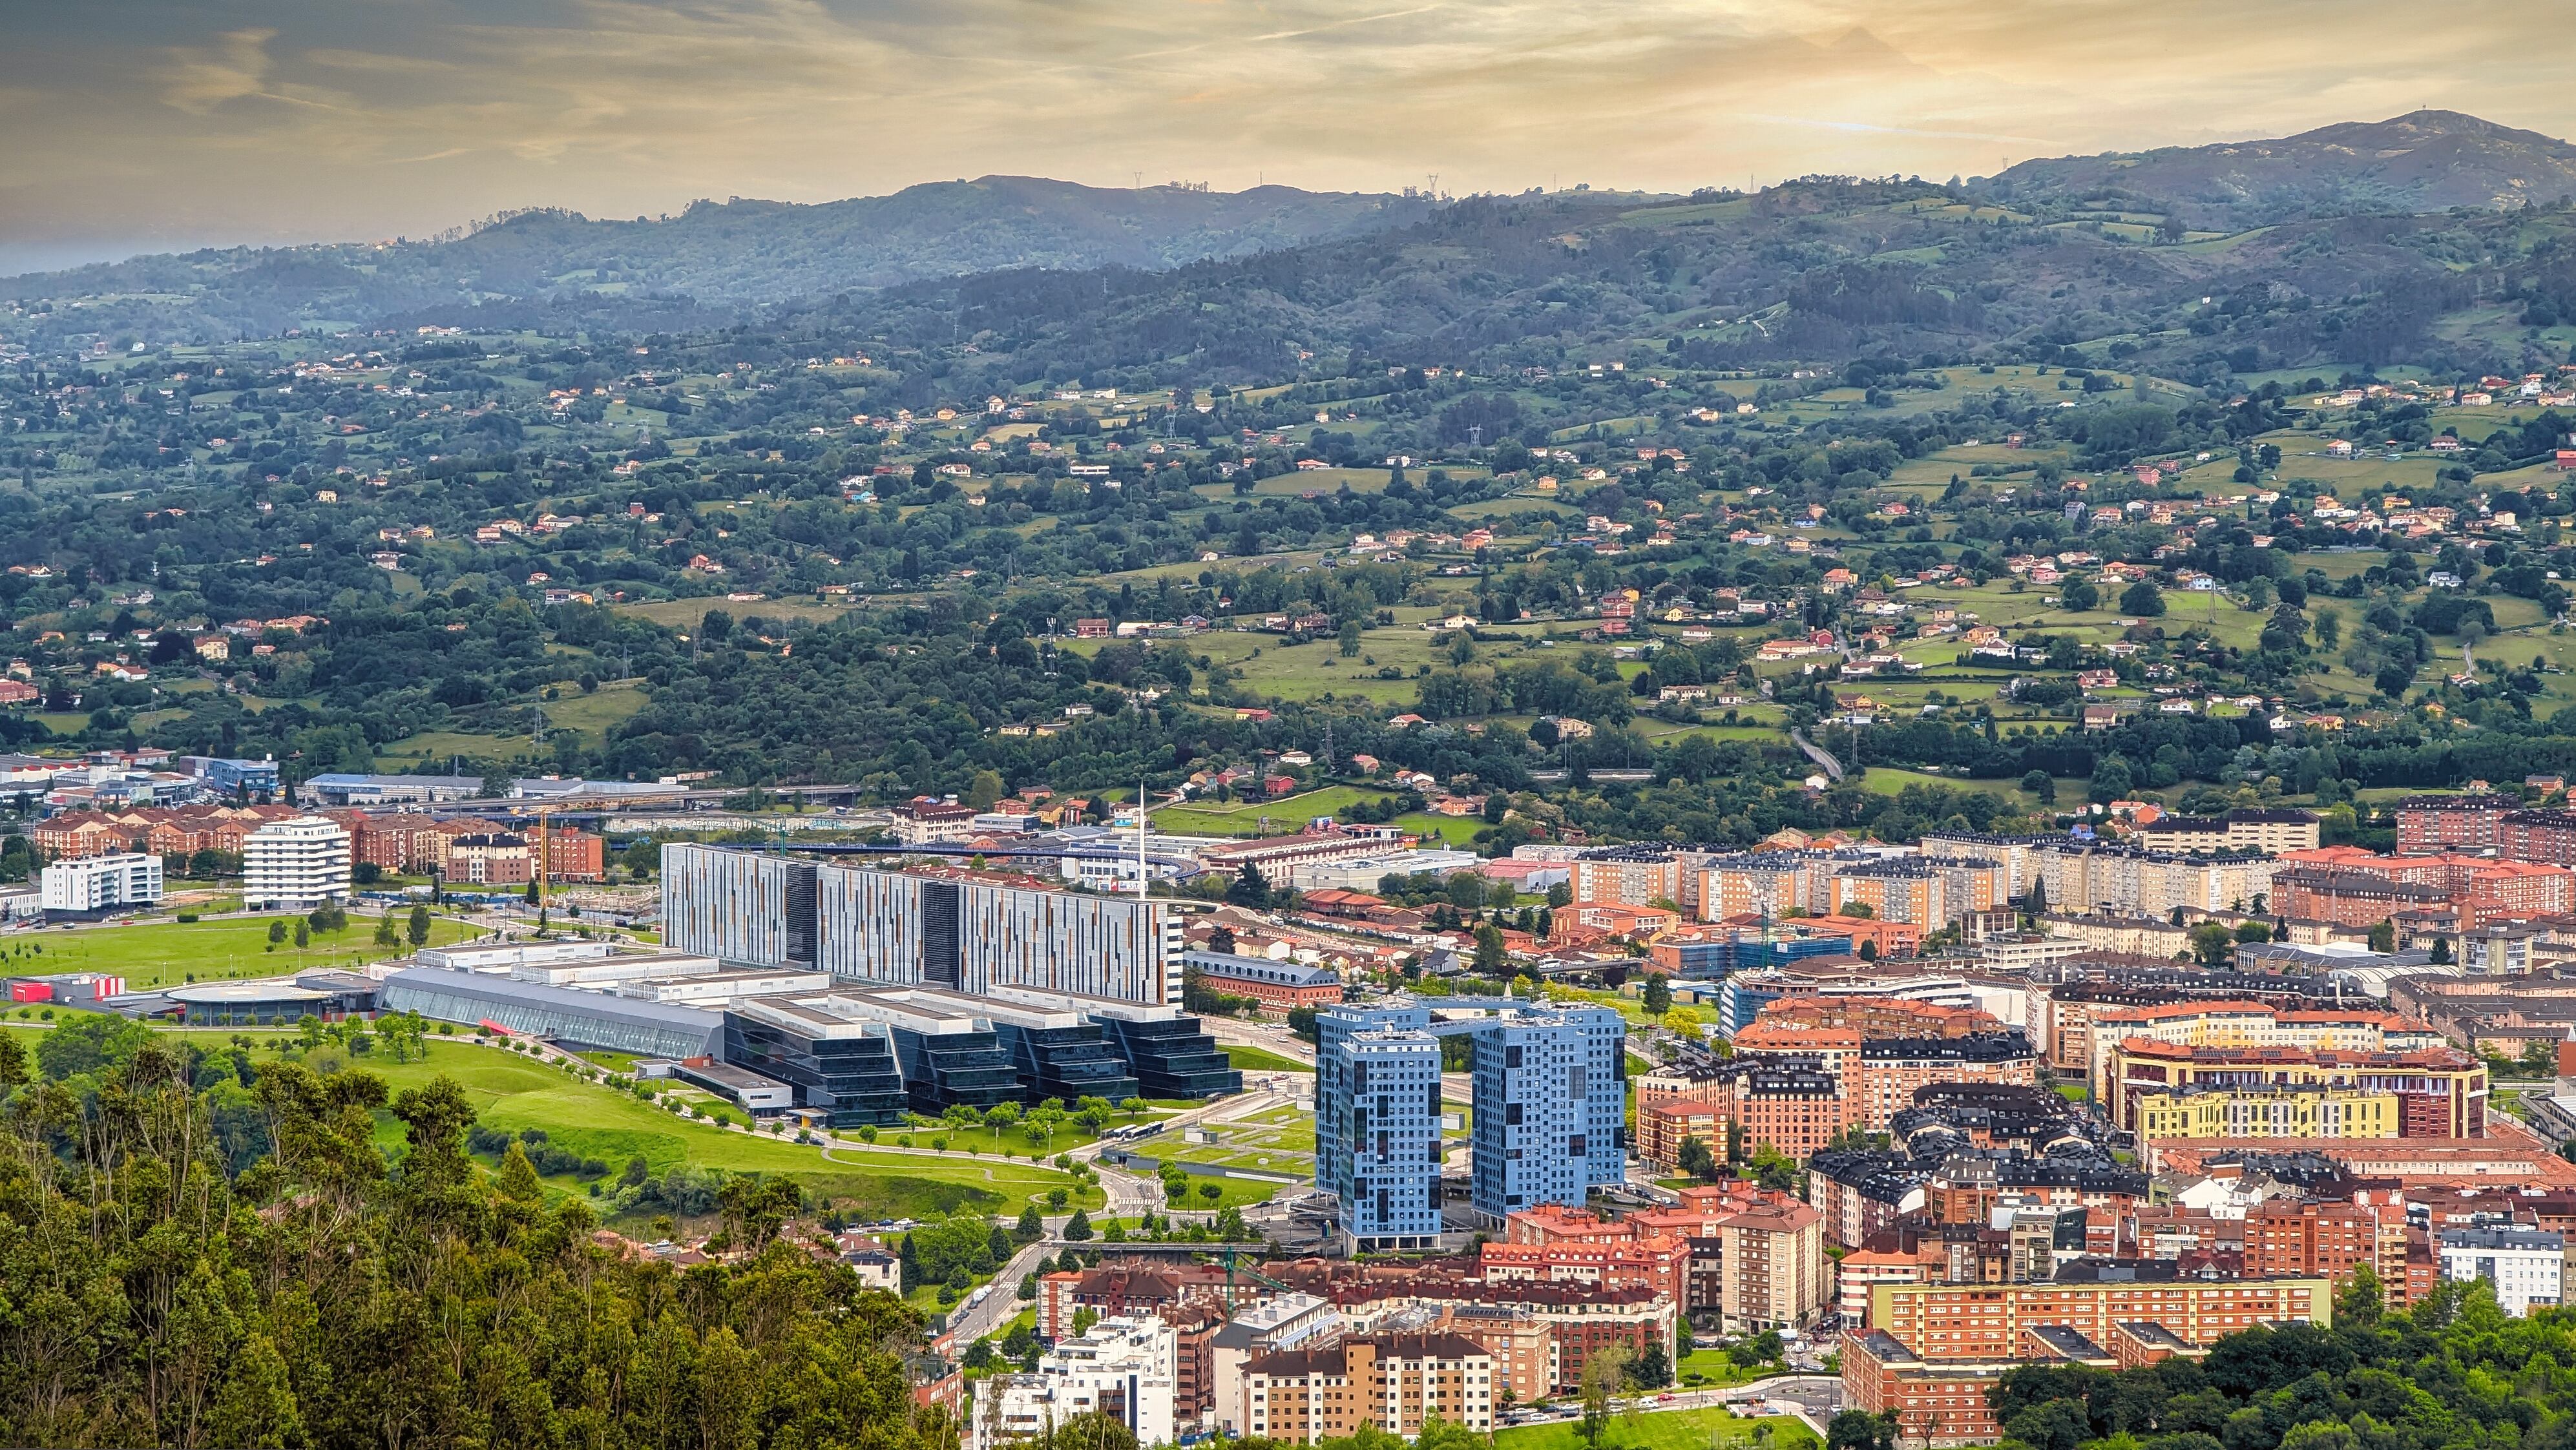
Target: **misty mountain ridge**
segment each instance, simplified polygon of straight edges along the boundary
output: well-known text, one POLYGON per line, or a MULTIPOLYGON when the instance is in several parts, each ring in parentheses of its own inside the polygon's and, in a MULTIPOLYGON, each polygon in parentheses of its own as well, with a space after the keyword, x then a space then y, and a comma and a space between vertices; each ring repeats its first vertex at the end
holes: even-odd
POLYGON ((2442 212, 2457 207, 2496 209, 2576 198, 2576 145, 2453 111, 2427 109, 2378 122, 2344 122, 2282 138, 2026 161, 1966 187, 1984 199, 2018 207, 2134 209, 2169 212, 2194 229, 2230 230, 2325 214, 2442 212))

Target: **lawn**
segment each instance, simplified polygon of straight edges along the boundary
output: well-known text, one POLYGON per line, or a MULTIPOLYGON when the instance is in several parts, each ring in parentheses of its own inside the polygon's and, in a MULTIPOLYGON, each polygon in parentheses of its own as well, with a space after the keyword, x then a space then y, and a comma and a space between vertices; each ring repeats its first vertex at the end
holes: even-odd
POLYGON ((1325 786, 1275 798, 1231 802, 1203 801, 1186 805, 1158 807, 1151 815, 1154 828, 1171 833, 1219 836, 1252 836, 1260 834, 1262 818, 1269 817, 1275 829, 1302 823, 1317 816, 1340 816, 1358 801, 1384 799, 1389 793, 1381 790, 1347 786, 1325 786))
POLYGON ((1676 1383, 1688 1388, 1728 1387, 1782 1372, 1777 1365, 1748 1368, 1737 1364, 1723 1348, 1700 1348, 1684 1356, 1677 1368, 1676 1383))
POLYGON ((1224 1049, 1232 1067, 1244 1072, 1271 1072, 1314 1073, 1314 1066, 1256 1047, 1227 1044, 1224 1049))
POLYGON ((1312 1171, 1315 1142, 1312 1114, 1304 1107, 1282 1106, 1242 1119, 1205 1126, 1215 1142, 1183 1142, 1178 1135, 1165 1134, 1134 1144, 1135 1150, 1155 1159, 1301 1177, 1312 1171))
MULTIPOLYGON (((1815 1433, 1793 1417, 1744 1418, 1719 1408, 1615 1416, 1601 1436, 1601 1450, 1716 1450, 1720 1447, 1757 1445, 1756 1429, 1768 1428, 1768 1443, 1783 1450, 1816 1444, 1815 1433)), ((1493 1436, 1494 1450, 1583 1450, 1580 1420, 1565 1420, 1499 1429, 1493 1436)))
MULTIPOLYGON (((92 971, 122 975, 130 989, 146 989, 191 981, 274 976, 325 967, 355 968, 365 962, 408 954, 410 946, 382 947, 373 941, 377 917, 353 914, 342 931, 313 933, 309 947, 293 946, 294 916, 243 917, 187 923, 171 921, 140 925, 57 929, 0 938, 0 969, 15 973, 92 971), (288 940, 273 945, 267 937, 271 922, 287 923, 288 940)), ((478 935, 476 928, 449 918, 433 920, 432 943, 449 944, 478 935)))
MULTIPOLYGON (((824 1150, 691 1121, 623 1092, 575 1079, 566 1071, 494 1047, 432 1039, 426 1061, 399 1065, 377 1058, 363 1064, 397 1091, 447 1074, 465 1086, 482 1123, 508 1132, 541 1127, 554 1144, 619 1168, 639 1154, 656 1175, 682 1163, 731 1171, 791 1174, 839 1208, 868 1217, 919 1217, 962 1209, 1009 1214, 1043 1198, 1049 1188, 1072 1185, 1067 1175, 1042 1166, 955 1154, 940 1157, 851 1149, 824 1150)), ((1103 1201, 1097 1191, 1077 1191, 1075 1201, 1096 1207, 1103 1201)), ((570 1191, 574 1181, 563 1177, 556 1183, 570 1191)))

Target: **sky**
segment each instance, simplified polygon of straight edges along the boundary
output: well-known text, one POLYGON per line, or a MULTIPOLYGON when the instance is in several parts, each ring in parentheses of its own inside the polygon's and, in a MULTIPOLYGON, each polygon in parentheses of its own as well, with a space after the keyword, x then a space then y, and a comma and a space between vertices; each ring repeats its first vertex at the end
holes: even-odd
POLYGON ((1101 186, 1174 181, 1372 191, 1431 185, 1450 194, 1576 185, 1678 191, 1811 174, 1975 176, 2030 157, 2251 138, 2441 106, 2561 137, 2576 132, 2565 36, 2534 44, 2534 14, 2505 6, 2431 10, 2415 0, 737 0, 0 0, 0 273, 201 245, 422 237, 511 209, 554 205, 601 217, 671 214, 699 197, 823 201, 987 174, 1047 175, 1101 186))

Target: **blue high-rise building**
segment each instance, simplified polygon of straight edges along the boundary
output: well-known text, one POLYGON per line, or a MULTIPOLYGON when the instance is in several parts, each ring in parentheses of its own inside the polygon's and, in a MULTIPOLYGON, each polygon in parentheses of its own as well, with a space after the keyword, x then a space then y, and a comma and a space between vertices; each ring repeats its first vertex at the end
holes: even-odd
POLYGON ((1543 1204, 1580 1206, 1592 1187, 1619 1184, 1625 1176, 1624 1126, 1625 1122, 1624 1022, 1613 1008, 1577 1007, 1506 1015, 1473 1033, 1472 1201, 1479 1220, 1498 1226, 1509 1214, 1543 1204))
POLYGON ((1436 1248, 1442 1228, 1440 1193, 1441 1052, 1427 1008, 1402 1005, 1389 1007, 1336 1007, 1319 1014, 1316 1116, 1317 1184, 1338 1200, 1338 1225, 1344 1241, 1358 1251, 1436 1248))
POLYGON ((1317 1185, 1337 1198, 1341 1237, 1357 1250, 1435 1248, 1440 1232, 1440 1039, 1457 1035, 1469 1038, 1474 1113, 1472 1199, 1477 1219, 1492 1226, 1517 1211, 1542 1204, 1582 1205, 1593 1187, 1618 1184, 1625 1174, 1625 1029, 1616 1010, 1487 998, 1328 1008, 1318 1016, 1317 1185))

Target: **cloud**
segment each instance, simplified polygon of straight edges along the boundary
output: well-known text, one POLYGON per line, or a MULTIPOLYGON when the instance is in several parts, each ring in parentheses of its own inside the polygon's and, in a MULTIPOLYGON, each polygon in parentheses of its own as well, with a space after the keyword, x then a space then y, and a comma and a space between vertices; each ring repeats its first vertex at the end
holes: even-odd
POLYGON ((166 104, 201 116, 224 102, 262 94, 271 66, 266 47, 278 34, 273 28, 235 30, 218 37, 208 46, 174 48, 165 72, 161 98, 166 104))
POLYGON ((2444 104, 2561 136, 2576 128, 2576 99, 2553 52, 2516 38, 2527 18, 2471 10, 2428 32, 2414 0, 2341 0, 2323 45, 2316 6, 2205 0, 1631 0, 1615 7, 1544 0, 753 0, 195 0, 188 6, 27 8, 0 54, 0 106, 15 145, 0 151, 0 194, 43 199, 0 215, 0 245, 109 246, 422 234, 506 207, 555 204, 606 216, 671 211, 702 195, 822 200, 998 171, 1124 185, 1133 177, 1379 190, 1439 173, 1444 190, 1515 190, 1552 181, 1675 190, 1820 172, 1990 173, 2006 159, 2265 135, 2444 104))

